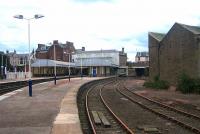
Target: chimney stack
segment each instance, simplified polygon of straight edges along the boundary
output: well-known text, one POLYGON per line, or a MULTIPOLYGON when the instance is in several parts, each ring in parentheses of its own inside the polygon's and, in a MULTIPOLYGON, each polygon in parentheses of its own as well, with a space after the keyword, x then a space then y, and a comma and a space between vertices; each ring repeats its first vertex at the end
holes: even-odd
POLYGON ((124 47, 122 47, 122 53, 124 53, 124 47))
POLYGON ((53 40, 53 44, 58 44, 58 40, 53 40))
POLYGON ((82 51, 85 51, 85 47, 82 47, 82 51))

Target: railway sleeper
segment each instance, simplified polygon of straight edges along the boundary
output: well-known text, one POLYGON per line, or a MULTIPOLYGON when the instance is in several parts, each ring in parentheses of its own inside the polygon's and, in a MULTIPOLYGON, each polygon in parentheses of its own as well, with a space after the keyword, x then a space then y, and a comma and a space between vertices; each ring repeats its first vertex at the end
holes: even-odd
POLYGON ((93 117, 93 118, 96 125, 101 125, 101 124, 105 127, 111 127, 111 124, 110 123, 103 113, 99 111, 93 111, 91 112, 93 117))
POLYGON ((111 127, 111 125, 109 121, 107 119, 103 113, 98 111, 99 118, 100 118, 102 123, 104 126, 105 127, 111 127))
POLYGON ((95 123, 97 125, 101 125, 101 119, 100 119, 98 114, 97 111, 92 111, 92 115, 95 123))

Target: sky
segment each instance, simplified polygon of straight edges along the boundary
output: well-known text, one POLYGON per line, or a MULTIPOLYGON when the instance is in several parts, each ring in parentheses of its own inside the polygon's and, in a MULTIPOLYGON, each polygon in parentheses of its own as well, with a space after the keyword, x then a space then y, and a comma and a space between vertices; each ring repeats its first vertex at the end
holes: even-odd
POLYGON ((38 19, 32 19, 30 22, 30 32, 31 50, 37 48, 37 44, 47 44, 56 40, 62 43, 68 41, 73 42, 76 49, 80 49, 83 45, 86 50, 101 50, 112 49, 121 50, 123 46, 128 57, 128 61, 134 61, 135 59, 136 52, 148 51, 148 32, 154 32, 167 33, 175 22, 181 23, 189 25, 200 26, 200 14, 199 10, 200 0, 0 0, 0 51, 4 51, 8 50, 11 52, 15 50, 19 53, 28 53, 28 22, 24 19, 22 20, 13 18, 14 15, 22 14, 26 18, 31 18, 36 14, 44 15, 45 17, 38 19))

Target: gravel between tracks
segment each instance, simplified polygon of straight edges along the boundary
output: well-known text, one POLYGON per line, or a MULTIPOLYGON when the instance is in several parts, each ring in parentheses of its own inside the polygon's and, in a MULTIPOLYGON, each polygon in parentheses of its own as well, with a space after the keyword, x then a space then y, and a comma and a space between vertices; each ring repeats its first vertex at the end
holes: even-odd
POLYGON ((129 79, 126 80, 126 84, 125 85, 129 88, 133 90, 135 90, 132 88, 136 88, 137 91, 136 92, 147 97, 165 104, 176 108, 184 111, 189 112, 196 115, 200 117, 200 95, 194 94, 183 94, 178 91, 175 91, 175 87, 172 87, 168 90, 157 90, 145 88, 142 86, 144 82, 144 80, 138 80, 129 78, 129 79))
MULTIPOLYGON (((160 133, 165 134, 188 134, 193 133, 171 122, 150 112, 131 102, 125 98, 115 90, 113 90, 113 85, 111 85, 110 88, 104 89, 103 91, 103 95, 108 102, 108 103, 116 114, 121 117, 124 122, 128 123, 129 127, 134 130, 136 134, 140 134, 144 133, 138 128, 145 127, 153 127, 158 129, 160 133)), ((138 87, 138 90, 144 90, 142 86, 142 81, 140 80, 130 79, 126 82, 126 86, 130 87, 128 88, 138 87)))

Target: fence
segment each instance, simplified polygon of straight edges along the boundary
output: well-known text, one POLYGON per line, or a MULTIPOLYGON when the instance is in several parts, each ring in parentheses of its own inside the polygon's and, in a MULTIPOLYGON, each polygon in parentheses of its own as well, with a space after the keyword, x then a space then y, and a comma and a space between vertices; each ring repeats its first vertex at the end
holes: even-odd
POLYGON ((7 72, 6 77, 6 79, 22 79, 29 78, 29 72, 7 72))

